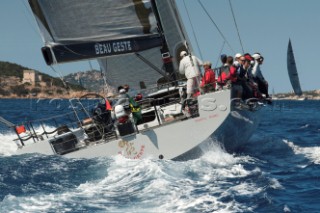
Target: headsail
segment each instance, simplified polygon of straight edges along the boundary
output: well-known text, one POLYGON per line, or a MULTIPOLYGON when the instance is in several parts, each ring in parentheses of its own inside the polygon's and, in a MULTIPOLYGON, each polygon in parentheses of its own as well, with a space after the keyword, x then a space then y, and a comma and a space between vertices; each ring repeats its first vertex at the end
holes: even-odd
POLYGON ((291 43, 290 38, 289 41, 287 53, 287 67, 290 80, 292 86, 295 94, 299 96, 303 95, 302 94, 302 91, 300 85, 298 74, 296 66, 295 60, 291 43))

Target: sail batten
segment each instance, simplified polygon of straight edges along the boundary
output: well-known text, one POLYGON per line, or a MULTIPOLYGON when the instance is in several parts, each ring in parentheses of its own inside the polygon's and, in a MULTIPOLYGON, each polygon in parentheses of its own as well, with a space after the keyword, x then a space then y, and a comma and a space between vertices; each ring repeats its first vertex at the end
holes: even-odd
POLYGON ((289 40, 287 52, 287 66, 289 77, 293 90, 296 95, 301 96, 302 94, 302 92, 299 79, 298 73, 296 65, 293 51, 291 43, 291 41, 289 40))

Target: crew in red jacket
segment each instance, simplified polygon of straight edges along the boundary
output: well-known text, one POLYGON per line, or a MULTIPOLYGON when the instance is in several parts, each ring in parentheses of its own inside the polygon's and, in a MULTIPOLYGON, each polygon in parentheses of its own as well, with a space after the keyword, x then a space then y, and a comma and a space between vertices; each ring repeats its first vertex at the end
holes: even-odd
POLYGON ((240 82, 239 80, 238 82, 238 75, 237 71, 242 64, 243 64, 244 58, 240 53, 237 53, 235 56, 233 65, 230 68, 230 73, 229 78, 231 82, 232 86, 232 92, 231 94, 232 98, 242 98, 242 94, 243 90, 241 85, 240 82))
POLYGON ((208 92, 215 91, 216 84, 215 75, 214 71, 211 68, 212 64, 210 63, 212 62, 206 61, 203 65, 205 71, 201 81, 200 87, 202 91, 202 93, 206 93, 208 92))

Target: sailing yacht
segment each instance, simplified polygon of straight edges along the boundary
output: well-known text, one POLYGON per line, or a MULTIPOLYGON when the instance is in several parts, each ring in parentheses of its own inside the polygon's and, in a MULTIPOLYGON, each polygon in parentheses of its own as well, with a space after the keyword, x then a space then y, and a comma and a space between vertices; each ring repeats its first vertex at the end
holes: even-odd
POLYGON ((289 39, 288 47, 287 52, 287 66, 289 77, 294 93, 297 97, 296 101, 297 100, 305 100, 306 98, 301 95, 303 95, 302 90, 300 84, 298 73, 297 69, 294 55, 292 47, 291 40, 289 39))
MULTIPOLYGON (((111 124, 100 120, 84 107, 77 111, 77 107, 72 107, 73 113, 77 119, 73 125, 67 124, 57 126, 57 130, 38 133, 33 129, 37 122, 22 131, 17 130, 17 125, 10 125, 16 132, 19 138, 19 148, 16 154, 33 153, 38 153, 51 155, 56 154, 72 158, 89 158, 122 155, 127 158, 135 159, 146 158, 184 160, 198 158, 214 142, 218 142, 227 150, 231 152, 240 147, 249 139, 259 124, 261 104, 257 102, 244 102, 231 98, 231 88, 225 88, 218 91, 203 94, 181 103, 181 95, 186 85, 185 80, 178 75, 179 55, 181 51, 186 51, 192 54, 193 50, 174 0, 72 0, 28 0, 31 8, 45 42, 41 51, 48 66, 82 60, 96 59, 110 84, 117 86, 127 84, 136 91, 140 90, 145 96, 141 103, 143 121, 135 124, 130 117, 124 122, 119 119, 124 109, 117 111, 114 119, 111 124), (29 132, 25 139, 20 132, 29 132), (79 111, 84 112, 85 116, 81 117, 79 111), (28 144, 27 139, 33 142, 28 144)), ((41 120, 37 125, 44 126, 41 120)), ((82 106, 79 100, 76 106, 82 106)))

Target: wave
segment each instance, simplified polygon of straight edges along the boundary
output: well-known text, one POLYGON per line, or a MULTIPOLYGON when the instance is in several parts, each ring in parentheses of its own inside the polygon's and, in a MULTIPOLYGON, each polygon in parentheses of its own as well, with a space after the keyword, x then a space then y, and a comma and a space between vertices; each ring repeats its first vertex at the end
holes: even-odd
POLYGON ((320 147, 301 147, 297 145, 294 144, 294 143, 287 140, 283 140, 283 142, 289 146, 293 151, 296 154, 301 154, 307 158, 311 161, 316 164, 320 164, 320 147))
POLYGON ((17 135, 13 133, 9 133, 5 134, 0 133, 0 155, 9 156, 13 154, 17 149, 18 148, 16 143, 13 140, 17 138, 17 135))
MULTIPOLYGON (((1 184, 7 186, 8 192, 2 196, 3 200, 0 204, 5 212, 66 212, 70 211, 77 212, 83 211, 96 212, 211 212, 215 211, 226 212, 245 212, 249 209, 253 210, 252 206, 242 203, 243 199, 250 199, 254 196, 264 193, 265 188, 264 184, 260 185, 250 180, 262 175, 260 169, 254 166, 250 170, 243 165, 256 165, 256 159, 246 156, 235 156, 224 151, 217 146, 198 159, 181 162, 146 159, 142 160, 129 160, 119 155, 111 158, 83 159, 68 159, 58 156, 25 155, 12 157, 4 157, 10 167, 15 167, 15 171, 8 170, 9 174, 2 178, 1 184), (7 180, 8 176, 14 176, 14 183, 7 180), (19 193, 14 193, 17 189, 19 193)), ((273 187, 278 187, 275 182, 273 187)))

